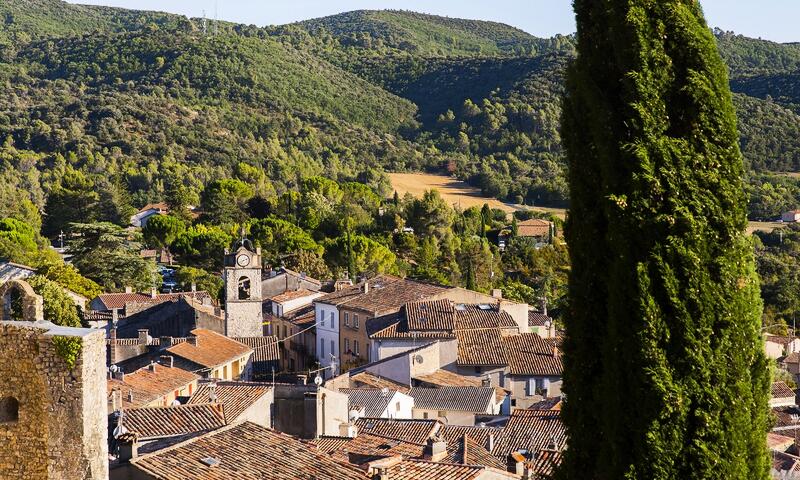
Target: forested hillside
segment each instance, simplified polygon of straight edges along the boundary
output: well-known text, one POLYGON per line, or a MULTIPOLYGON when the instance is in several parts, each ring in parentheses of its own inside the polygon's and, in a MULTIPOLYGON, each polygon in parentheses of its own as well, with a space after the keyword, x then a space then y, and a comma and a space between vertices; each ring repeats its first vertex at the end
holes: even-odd
MULTIPOLYGON (((45 199, 72 169, 124 211, 164 198, 171 185, 180 184, 198 200, 207 182, 233 176, 256 184, 265 197, 299 186, 302 179, 319 174, 339 181, 362 180, 384 195, 391 193, 383 172, 421 169, 454 173, 492 196, 520 203, 567 206, 569 198, 559 130, 563 67, 574 57, 572 36, 541 39, 503 24, 440 17, 403 11, 357 11, 289 25, 262 28, 222 23, 218 35, 203 34, 201 21, 168 14, 66 4, 58 0, 9 0, 0 5, 0 132, 6 165, 1 174, 9 196, 26 185, 25 196, 49 218, 45 199), (263 172, 264 179, 253 178, 250 168, 263 172)), ((772 172, 800 171, 800 137, 794 76, 800 64, 800 47, 757 40, 717 31, 717 39, 731 70, 745 158, 752 174, 753 218, 767 218, 779 212, 763 200, 780 194, 782 205, 793 204, 800 194, 794 182, 772 176, 772 172)), ((120 221, 124 214, 98 214, 97 219, 120 221)), ((63 225, 45 221, 48 234, 63 225)))

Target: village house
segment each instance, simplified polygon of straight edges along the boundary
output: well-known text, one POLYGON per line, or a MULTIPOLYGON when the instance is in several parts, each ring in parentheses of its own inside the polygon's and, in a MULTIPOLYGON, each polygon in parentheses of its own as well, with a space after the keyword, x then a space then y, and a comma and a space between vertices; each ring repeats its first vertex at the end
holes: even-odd
POLYGON ((108 413, 127 408, 165 406, 170 405, 180 397, 188 397, 196 391, 200 376, 189 371, 174 366, 172 357, 164 357, 160 363, 153 362, 143 368, 128 373, 118 370, 112 372, 112 377, 107 380, 108 398, 108 413))
MULTIPOLYGON (((319 346, 317 353, 320 364, 324 367, 329 367, 334 360, 344 370, 366 363, 371 362, 371 348, 367 330, 367 323, 370 319, 395 312, 407 302, 434 296, 443 292, 445 287, 404 279, 387 275, 381 275, 374 278, 329 294, 315 300, 317 331, 319 346)), ((327 377, 334 376, 338 372, 328 372, 327 377)))
POLYGON ((448 425, 457 425, 474 426, 476 422, 476 417, 484 415, 500 415, 507 395, 502 390, 489 387, 443 387, 435 388, 415 387, 410 390, 408 395, 414 399, 413 416, 418 419, 437 419, 448 425))
POLYGON ((789 223, 793 223, 800 222, 800 210, 793 210, 782 213, 781 218, 782 222, 789 223))
POLYGON ((274 388, 268 384, 253 382, 209 381, 201 381, 197 389, 188 401, 188 405, 211 403, 224 406, 225 420, 227 424, 240 423, 246 421, 265 427, 271 428, 273 424, 272 413, 274 402, 274 388))
MULTIPOLYGON (((118 438, 130 434, 135 435, 138 441, 138 454, 156 450, 175 442, 183 440, 195 435, 209 432, 223 427, 228 424, 222 403, 203 403, 203 404, 136 407, 120 410, 110 423, 111 430, 116 434, 111 440, 109 449, 112 454, 125 456, 125 451, 120 452, 118 438)), ((113 470, 116 464, 112 462, 111 469, 113 470)))
POLYGON ((185 340, 166 349, 169 355, 173 355, 180 366, 189 371, 196 372, 206 378, 213 378, 221 380, 238 380, 244 376, 254 349, 242 343, 209 330, 195 328, 185 340))
POLYGON ((301 290, 316 292, 332 291, 332 288, 328 288, 319 280, 298 272, 282 267, 265 270, 262 274, 262 294, 264 298, 271 298, 289 292, 301 290))
POLYGON ((391 390, 387 388, 382 389, 362 388, 356 388, 354 389, 340 389, 338 392, 347 394, 349 398, 348 403, 351 412, 355 410, 361 417, 368 418, 409 419, 413 417, 414 399, 408 395, 396 390, 391 390))
POLYGON ((300 372, 312 369, 316 362, 316 340, 315 309, 313 305, 307 305, 285 313, 281 317, 265 314, 265 323, 269 322, 273 334, 279 341, 281 361, 280 367, 283 372, 300 372))
POLYGON ((768 357, 775 360, 792 354, 800 351, 800 337, 766 334, 764 335, 765 351, 768 357))
POLYGON ((782 407, 791 406, 796 404, 796 396, 794 391, 783 381, 780 381, 771 383, 771 395, 769 403, 770 407, 782 407))

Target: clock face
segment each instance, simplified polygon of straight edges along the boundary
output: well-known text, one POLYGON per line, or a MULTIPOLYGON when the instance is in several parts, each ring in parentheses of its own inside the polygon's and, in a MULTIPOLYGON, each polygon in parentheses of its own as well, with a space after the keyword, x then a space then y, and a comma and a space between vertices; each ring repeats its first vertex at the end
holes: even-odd
POLYGON ((237 264, 241 267, 245 267, 249 265, 250 261, 250 259, 248 255, 242 254, 237 257, 237 264))

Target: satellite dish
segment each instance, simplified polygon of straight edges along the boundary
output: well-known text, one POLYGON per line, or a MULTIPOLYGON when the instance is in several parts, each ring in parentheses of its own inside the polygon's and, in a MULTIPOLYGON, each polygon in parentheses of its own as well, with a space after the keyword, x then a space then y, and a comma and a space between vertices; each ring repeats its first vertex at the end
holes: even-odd
POLYGON ((171 404, 171 406, 180 406, 181 404, 179 400, 177 399, 175 399, 171 404))
POLYGON ((318 386, 322 386, 320 385, 324 382, 323 381, 321 377, 322 376, 317 375, 314 380, 314 383, 318 386))
POLYGON ((120 436, 125 434, 129 432, 128 431, 123 425, 118 425, 114 430, 112 435, 116 438, 120 437, 120 436))
POLYGON ((417 364, 421 364, 424 362, 424 358, 420 355, 416 355, 414 358, 414 362, 417 364))
POLYGON ((388 396, 389 392, 390 392, 388 387, 384 387, 381 389, 382 395, 384 397, 388 396))
POLYGON ((111 365, 109 368, 110 372, 112 373, 116 373, 119 371, 119 367, 116 365, 111 365))

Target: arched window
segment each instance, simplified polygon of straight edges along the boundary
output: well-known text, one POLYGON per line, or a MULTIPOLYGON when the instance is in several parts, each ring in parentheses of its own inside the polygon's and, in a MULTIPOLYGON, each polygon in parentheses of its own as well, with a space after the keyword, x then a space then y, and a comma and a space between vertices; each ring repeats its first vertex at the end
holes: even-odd
POLYGON ((0 424, 7 423, 13 423, 18 421, 19 411, 19 403, 17 399, 13 397, 4 397, 0 399, 0 424))
POLYGON ((244 276, 239 278, 238 285, 238 300, 247 300, 251 298, 251 284, 249 278, 244 276))

